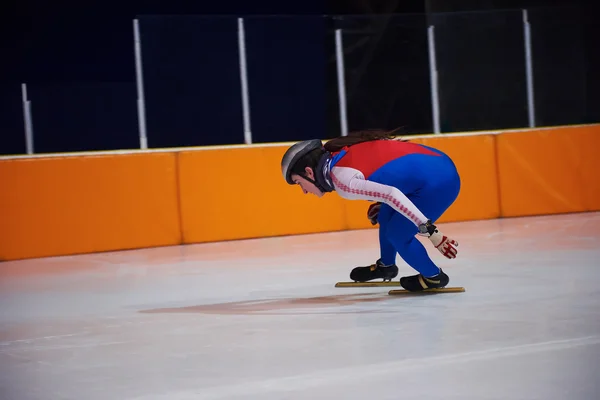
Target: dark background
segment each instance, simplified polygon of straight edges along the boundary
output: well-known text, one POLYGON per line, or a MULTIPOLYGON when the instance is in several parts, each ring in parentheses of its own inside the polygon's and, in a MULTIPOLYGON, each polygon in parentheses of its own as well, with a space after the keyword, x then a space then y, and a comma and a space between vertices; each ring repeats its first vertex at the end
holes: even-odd
POLYGON ((35 153, 139 148, 132 19, 139 18, 142 39, 148 139, 151 148, 244 143, 237 43, 237 17, 245 17, 245 25, 253 142, 288 141, 339 136, 338 96, 333 29, 343 28, 349 129, 402 127, 406 135, 433 131, 426 26, 435 25, 442 128, 443 132, 524 127, 528 124, 521 8, 528 7, 532 31, 537 125, 546 125, 600 122, 600 94, 599 30, 592 20, 595 10, 578 1, 506 1, 444 0, 398 1, 352 0, 326 1, 225 0, 220 2, 130 1, 47 2, 28 0, 4 4, 1 20, 0 107, 0 154, 24 154, 25 146, 20 83, 27 83, 32 107, 35 153))

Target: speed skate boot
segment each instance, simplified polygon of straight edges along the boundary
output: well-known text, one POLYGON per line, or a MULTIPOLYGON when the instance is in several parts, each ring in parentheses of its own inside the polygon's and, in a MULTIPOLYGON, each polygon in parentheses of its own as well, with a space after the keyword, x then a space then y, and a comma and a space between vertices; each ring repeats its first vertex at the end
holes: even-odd
POLYGON ((440 269, 439 274, 432 277, 425 277, 421 274, 410 276, 400 278, 400 285, 405 289, 409 291, 422 291, 428 289, 440 288, 444 288, 449 282, 449 277, 440 269))
POLYGON ((378 259, 376 263, 369 266, 357 267, 352 270, 350 274, 350 279, 357 282, 365 282, 376 279, 383 279, 383 281, 389 281, 394 278, 398 275, 398 267, 394 264, 386 266, 382 262, 378 259))

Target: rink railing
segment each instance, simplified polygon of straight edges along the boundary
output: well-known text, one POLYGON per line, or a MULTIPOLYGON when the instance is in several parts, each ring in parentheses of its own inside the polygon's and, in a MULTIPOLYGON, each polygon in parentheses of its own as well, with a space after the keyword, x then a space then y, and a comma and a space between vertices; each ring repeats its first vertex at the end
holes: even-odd
MULTIPOLYGON (((554 79, 548 84, 548 64, 553 65, 558 57, 563 65, 567 57, 562 53, 550 54, 548 60, 544 59, 544 34, 562 10, 519 9, 489 13, 474 12, 464 13, 435 13, 423 21, 422 31, 426 38, 426 65, 420 66, 429 69, 422 71, 429 75, 427 104, 422 105, 431 109, 429 131, 436 133, 453 132, 457 123, 449 120, 453 113, 448 108, 465 97, 477 95, 471 105, 485 104, 491 98, 506 98, 504 105, 517 104, 516 108, 511 111, 520 115, 503 116, 504 121, 489 119, 483 129, 505 127, 534 127, 560 124, 555 121, 551 122, 544 121, 544 110, 548 109, 545 98, 552 96, 557 85, 554 79), (512 62, 520 65, 514 79, 523 92, 515 95, 500 84, 493 93, 452 88, 455 82, 465 82, 463 68, 458 68, 444 59, 444 53, 470 35, 471 30, 461 31, 467 27, 474 31, 483 24, 485 28, 502 26, 507 35, 518 35, 520 39, 509 46, 501 42, 495 43, 499 52, 509 47, 514 51, 505 64, 499 65, 487 59, 476 58, 478 52, 471 49, 455 55, 465 64, 479 64, 480 73, 497 78, 497 73, 510 68, 512 62), (540 90, 547 96, 536 96, 535 89, 540 90), (449 32, 456 36, 451 39, 444 38, 449 32), (487 16, 485 24, 480 21, 483 16, 487 16)), ((377 16, 333 17, 332 38, 327 30, 322 44, 335 49, 325 58, 335 64, 335 89, 337 93, 336 104, 330 105, 340 126, 334 129, 341 135, 347 135, 350 123, 348 114, 352 115, 352 103, 358 95, 352 91, 356 78, 365 79, 364 67, 357 67, 353 50, 358 46, 352 40, 368 40, 371 36, 384 35, 379 29, 386 24, 364 22, 371 20, 376 21, 397 18, 398 27, 392 24, 388 33, 395 41, 420 40, 416 37, 405 37, 391 28, 406 29, 421 21, 421 16, 377 16), (349 94, 346 88, 349 83, 349 94)), ((162 42, 144 38, 144 17, 132 20, 131 45, 135 67, 136 113, 139 149, 145 150, 151 146, 148 141, 156 140, 158 128, 147 121, 146 107, 159 96, 162 105, 174 99, 163 98, 147 89, 155 83, 146 74, 157 67, 149 55, 153 47, 160 47, 162 42), (147 90, 151 96, 147 100, 147 90)), ((228 79, 236 81, 240 94, 229 98, 232 103, 240 104, 242 113, 239 126, 233 133, 237 143, 257 143, 256 132, 253 138, 252 119, 256 112, 258 99, 253 102, 252 85, 248 77, 248 62, 251 70, 260 68, 247 60, 247 51, 252 55, 251 49, 247 49, 247 39, 255 38, 247 25, 256 18, 236 18, 238 24, 231 23, 232 29, 237 29, 236 41, 228 44, 236 47, 238 66, 228 79)), ((22 93, 23 127, 25 148, 28 155, 43 151, 35 148, 34 115, 36 111, 35 101, 28 94, 28 81, 21 84, 22 93)), ((585 87, 584 65, 582 61, 561 72, 561 76, 572 87, 585 87)), ((559 123, 570 124, 593 121, 583 117, 584 112, 580 110, 559 123)), ((565 38, 577 37, 572 24, 565 23, 554 28, 568 34, 565 38)), ((362 101, 391 95, 385 90, 379 92, 374 89, 362 101)), ((410 85, 405 82, 401 84, 390 84, 393 92, 405 93, 410 85)), ((417 126, 422 133, 422 121, 412 120, 408 114, 402 125, 417 126)), ((581 105, 586 91, 561 95, 574 98, 581 105)), ((379 116, 373 129, 389 125, 383 116, 379 116)), ((198 110, 202 109, 201 103, 208 100, 198 93, 198 110)), ((457 130, 483 128, 478 124, 476 128, 460 126, 457 130)), ((373 56, 365 55, 360 61, 361 65, 373 56)), ((172 22, 170 17, 164 16, 157 19, 172 22)), ((581 40, 573 43, 579 49, 582 45, 581 40)), ((320 17, 313 20, 325 23, 326 19, 320 17)), ((405 81, 409 81, 415 77, 406 74, 405 81)), ((571 20, 578 14, 569 13, 571 20)), ((191 48, 190 54, 200 50, 191 48)), ((152 27, 146 27, 148 31, 153 32, 152 27)), ((481 29, 481 35, 485 37, 485 31, 481 29)), ((367 55, 375 50, 369 48, 367 55)), ((473 110, 475 114, 483 110, 473 110)), ((177 42, 167 44, 176 46, 177 42)), ((508 115, 510 111, 502 110, 508 115)))
MULTIPOLYGON (((366 217, 367 202, 343 200, 333 192, 320 199, 302 194, 299 188, 286 185, 279 171, 280 160, 289 143, 175 149, 63 154, 0 158, 0 221, 0 260, 7 260, 242 239, 372 228, 366 217)), ((463 186, 457 200, 439 222, 463 221, 600 210, 600 181, 597 177, 595 156, 600 144, 600 124, 551 128, 410 137, 412 141, 435 147, 449 154, 458 166, 463 186)))

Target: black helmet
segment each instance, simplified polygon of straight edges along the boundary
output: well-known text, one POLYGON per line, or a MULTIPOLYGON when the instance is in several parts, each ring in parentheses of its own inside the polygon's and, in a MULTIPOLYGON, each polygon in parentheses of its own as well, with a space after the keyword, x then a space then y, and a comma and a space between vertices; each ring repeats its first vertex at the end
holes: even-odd
POLYGON ((287 150, 284 155, 281 162, 281 169, 284 178, 288 184, 293 185, 294 183, 291 178, 292 171, 296 163, 307 154, 316 149, 321 149, 324 147, 320 139, 314 139, 296 143, 287 150))

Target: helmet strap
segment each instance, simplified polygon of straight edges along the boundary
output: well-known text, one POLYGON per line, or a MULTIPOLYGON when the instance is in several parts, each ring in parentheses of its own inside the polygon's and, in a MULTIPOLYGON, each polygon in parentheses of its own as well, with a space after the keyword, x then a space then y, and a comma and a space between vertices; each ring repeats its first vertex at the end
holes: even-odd
POLYGON ((304 174, 301 174, 302 177, 317 187, 322 193, 331 192, 335 189, 334 188, 331 182, 327 168, 328 164, 331 159, 331 153, 325 152, 321 157, 318 163, 316 168, 314 168, 313 172, 316 179, 313 180, 304 174))

